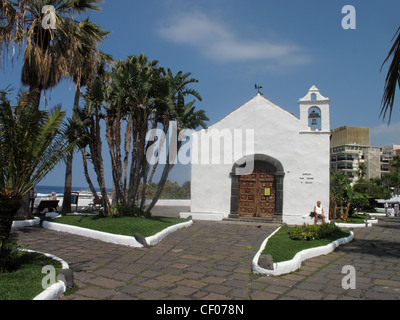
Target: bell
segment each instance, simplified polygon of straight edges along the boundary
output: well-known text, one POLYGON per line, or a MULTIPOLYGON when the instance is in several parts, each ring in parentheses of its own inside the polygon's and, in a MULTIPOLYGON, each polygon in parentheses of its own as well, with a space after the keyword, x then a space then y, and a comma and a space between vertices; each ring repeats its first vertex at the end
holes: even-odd
POLYGON ((314 126, 315 125, 316 127, 317 123, 317 119, 315 118, 313 118, 311 124, 312 125, 314 126))

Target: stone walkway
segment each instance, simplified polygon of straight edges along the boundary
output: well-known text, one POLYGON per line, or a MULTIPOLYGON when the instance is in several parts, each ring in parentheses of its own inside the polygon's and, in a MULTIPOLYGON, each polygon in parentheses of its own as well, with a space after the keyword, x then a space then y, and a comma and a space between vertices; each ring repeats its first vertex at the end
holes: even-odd
POLYGON ((278 225, 268 224, 237 223, 227 222, 196 222, 189 228, 180 230, 170 235, 156 246, 149 248, 134 248, 106 243, 83 237, 31 227, 17 230, 20 244, 30 249, 51 253, 67 261, 74 273, 76 285, 80 288, 73 294, 62 298, 62 300, 80 299, 115 300, 133 299, 156 300, 241 300, 300 299, 313 300, 326 299, 330 300, 345 299, 400 299, 400 218, 384 218, 371 228, 355 229, 355 240, 351 243, 341 247, 331 254, 311 259, 303 263, 302 269, 291 274, 275 277, 254 275, 251 270, 251 262, 262 242, 278 225), (348 274, 342 273, 342 268, 347 265, 354 266, 356 271, 356 289, 343 290, 342 279, 348 274))

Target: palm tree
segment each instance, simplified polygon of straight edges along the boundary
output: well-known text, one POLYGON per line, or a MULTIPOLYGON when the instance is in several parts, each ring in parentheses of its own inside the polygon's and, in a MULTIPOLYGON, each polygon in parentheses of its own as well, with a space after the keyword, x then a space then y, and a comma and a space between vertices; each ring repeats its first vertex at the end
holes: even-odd
MULTIPOLYGON (((176 138, 175 142, 177 147, 176 157, 182 145, 182 141, 179 138, 182 132, 188 129, 195 129, 201 126, 202 128, 206 129, 207 127, 205 121, 209 120, 205 114, 204 110, 195 111, 194 101, 185 104, 183 92, 177 91, 177 98, 175 102, 175 117, 177 124, 177 129, 176 138)), ((170 153, 168 153, 166 164, 164 166, 159 183, 158 183, 156 192, 151 202, 147 207, 144 213, 146 217, 150 217, 152 208, 154 207, 158 200, 161 194, 169 174, 173 168, 175 163, 175 159, 170 159, 170 153)))
MULTIPOLYGON (((21 205, 23 196, 32 188, 37 185, 74 146, 74 142, 69 142, 65 136, 66 128, 63 122, 65 112, 58 106, 49 112, 38 110, 35 102, 25 94, 20 93, 17 104, 13 107, 7 97, 9 92, 0 90, 0 213, 0 257, 7 256, 7 242, 9 238, 13 219, 21 205)), ((6 267, 2 265, 4 259, 0 263, 0 270, 6 267)))
POLYGON ((70 48, 75 48, 81 44, 79 29, 73 15, 78 15, 89 10, 99 10, 102 0, 82 0, 78 1, 64 0, 20 0, 14 1, 0 0, 0 23, 5 27, 0 28, 0 53, 5 49, 8 53, 11 47, 14 55, 16 45, 20 52, 24 46, 24 53, 21 80, 23 84, 29 86, 30 94, 36 96, 36 100, 39 107, 42 91, 56 86, 63 77, 68 75, 69 69, 69 60, 70 48), (42 23, 49 12, 42 12, 45 5, 54 7, 56 23, 55 29, 43 28, 42 23))
POLYGON ((160 71, 157 60, 151 61, 143 54, 139 56, 130 56, 124 61, 118 61, 112 73, 112 80, 108 89, 107 106, 107 125, 106 136, 109 146, 112 163, 112 169, 116 201, 129 206, 133 206, 138 191, 141 174, 142 163, 145 156, 145 140, 149 125, 149 117, 156 110, 155 105, 156 99, 161 99, 157 91, 157 81, 160 76, 160 71), (124 144, 123 144, 125 156, 122 161, 121 146, 121 122, 126 118, 126 130, 124 136, 124 144))
MULTIPOLYGON (((69 73, 76 87, 75 92, 75 96, 73 110, 73 119, 76 118, 78 111, 80 98, 82 94, 82 87, 87 86, 90 81, 94 78, 96 73, 101 72, 105 64, 111 64, 112 60, 111 56, 100 51, 97 47, 104 39, 108 32, 103 31, 100 27, 92 23, 87 19, 77 24, 75 33, 80 36, 81 41, 75 43, 75 46, 69 48, 70 54, 69 69, 69 73)), ((72 172, 73 155, 75 151, 71 151, 67 158, 65 178, 64 193, 62 208, 62 213, 66 213, 71 211, 72 172)))
MULTIPOLYGON (((165 136, 170 126, 171 121, 177 121, 179 132, 185 128, 191 129, 200 125, 205 125, 204 121, 208 120, 205 116, 204 111, 194 111, 194 101, 185 104, 185 97, 191 95, 201 101, 200 93, 188 87, 189 84, 199 82, 195 79, 190 78, 191 74, 180 72, 174 76, 170 69, 166 70, 159 66, 158 61, 150 61, 144 54, 138 56, 130 56, 124 61, 118 61, 112 73, 112 80, 107 92, 107 115, 106 119, 107 127, 106 135, 111 155, 114 187, 116 197, 113 197, 113 202, 121 203, 131 209, 135 208, 136 200, 140 200, 139 207, 142 213, 145 209, 147 217, 159 197, 173 166, 174 158, 163 168, 162 179, 158 186, 157 193, 149 207, 145 208, 147 190, 151 183, 159 162, 159 155, 152 168, 146 159, 147 152, 155 143, 154 139, 146 139, 147 134, 153 129, 161 128, 165 136), (123 124, 127 123, 125 133, 122 132, 123 124), (125 154, 123 159, 122 148, 125 154)), ((183 142, 177 140, 177 151, 183 142)))
POLYGON ((386 79, 384 93, 382 101, 382 105, 381 116, 386 117, 387 113, 389 113, 389 124, 391 118, 393 109, 396 91, 398 85, 400 89, 400 30, 400 26, 392 40, 394 40, 393 46, 390 50, 388 55, 383 64, 382 67, 387 63, 393 55, 392 61, 389 67, 388 72, 386 79))
MULTIPOLYGON (((102 152, 101 127, 100 121, 105 119, 105 116, 103 112, 106 96, 106 90, 110 76, 108 72, 104 71, 105 72, 98 73, 94 79, 88 85, 84 96, 85 102, 85 109, 86 121, 88 124, 85 128, 88 134, 84 135, 89 137, 88 144, 90 152, 90 156, 100 189, 102 200, 102 204, 105 214, 107 214, 109 205, 109 201, 106 189, 104 174, 104 168, 102 152)), ((87 159, 87 155, 83 153, 83 160, 87 159)))
POLYGON ((366 167, 365 163, 359 163, 358 168, 357 174, 359 179, 363 179, 365 176, 367 172, 367 165, 366 167))

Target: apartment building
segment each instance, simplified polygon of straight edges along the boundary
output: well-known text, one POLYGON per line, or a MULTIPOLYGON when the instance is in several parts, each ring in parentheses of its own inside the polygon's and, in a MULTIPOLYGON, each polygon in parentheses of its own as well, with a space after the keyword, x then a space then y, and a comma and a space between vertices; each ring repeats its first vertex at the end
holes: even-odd
POLYGON ((383 151, 381 162, 381 168, 382 174, 388 173, 395 169, 391 166, 391 160, 392 162, 394 156, 400 156, 400 145, 388 145, 390 146, 386 146, 382 147, 383 151))
POLYGON ((331 147, 330 151, 331 155, 331 167, 345 172, 350 179, 355 182, 362 176, 367 179, 374 178, 380 178, 382 174, 382 165, 383 147, 374 147, 370 145, 370 132, 369 128, 359 127, 344 126, 339 128, 332 130, 331 141, 331 147))

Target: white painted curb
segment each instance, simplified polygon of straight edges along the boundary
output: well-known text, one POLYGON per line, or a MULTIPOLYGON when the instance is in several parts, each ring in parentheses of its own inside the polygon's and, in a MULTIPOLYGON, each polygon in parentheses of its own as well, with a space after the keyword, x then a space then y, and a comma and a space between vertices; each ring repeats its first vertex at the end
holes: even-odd
POLYGON ((252 267, 253 273, 260 274, 277 276, 278 275, 286 274, 295 271, 301 267, 301 263, 306 260, 317 256, 324 255, 334 251, 338 246, 351 242, 353 240, 354 234, 352 231, 349 237, 339 239, 325 246, 317 247, 304 250, 297 253, 292 260, 285 261, 276 263, 273 264, 273 270, 264 269, 258 265, 258 261, 262 251, 263 251, 270 237, 272 237, 281 228, 279 228, 273 232, 262 244, 259 250, 253 259, 252 263, 252 267))
MULTIPOLYGON (((134 247, 143 247, 143 245, 137 241, 134 237, 130 236, 118 235, 74 226, 45 221, 42 226, 50 230, 69 233, 91 238, 102 241, 117 244, 129 246, 134 247)), ((159 233, 155 235, 146 238, 146 242, 150 245, 154 245, 158 243, 168 235, 176 230, 190 226, 194 222, 192 221, 186 222, 171 226, 165 229, 159 233)))
POLYGON ((358 224, 352 223, 339 223, 335 222, 335 226, 336 225, 343 228, 355 228, 372 227, 373 225, 378 223, 378 219, 374 219, 376 220, 368 220, 368 223, 362 223, 358 224))
POLYGON ((171 226, 167 228, 155 235, 147 237, 146 240, 146 242, 150 245, 155 245, 160 242, 167 236, 172 233, 180 229, 191 226, 193 223, 193 221, 191 220, 189 221, 171 226))
MULTIPOLYGON (((48 288, 34 298, 33 300, 59 300, 61 296, 65 293, 66 289, 66 284, 61 280, 59 280, 59 281, 48 288)), ((60 262, 62 265, 62 270, 69 269, 69 265, 63 260, 60 258, 50 254, 26 249, 19 249, 24 252, 35 253, 41 254, 60 262)))
POLYGON ((14 221, 12 225, 12 227, 17 228, 29 227, 32 226, 39 225, 40 221, 40 219, 38 218, 34 218, 36 219, 28 220, 14 221))

